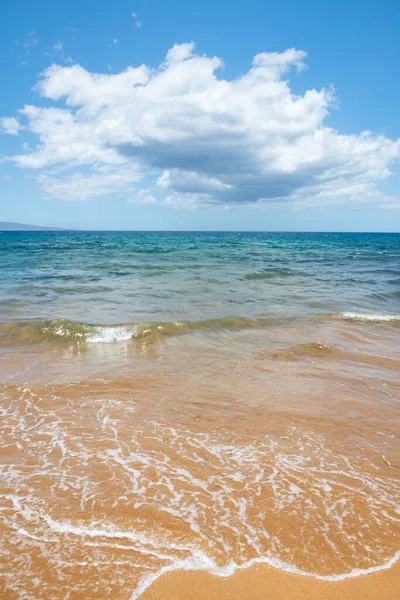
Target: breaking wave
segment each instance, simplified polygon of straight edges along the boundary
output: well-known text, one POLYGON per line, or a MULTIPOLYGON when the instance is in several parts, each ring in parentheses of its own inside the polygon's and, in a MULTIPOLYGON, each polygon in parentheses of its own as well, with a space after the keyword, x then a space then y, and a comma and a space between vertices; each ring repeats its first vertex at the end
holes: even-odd
POLYGON ((179 335, 197 331, 208 332, 228 330, 257 329, 263 328, 279 321, 279 319, 269 318, 261 318, 253 319, 244 317, 228 316, 223 318, 198 321, 184 321, 136 323, 111 325, 95 325, 76 322, 64 319, 48 321, 0 323, 0 345, 21 345, 33 343, 50 343, 66 345, 99 344, 110 344, 135 340, 158 341, 165 336, 179 335))
POLYGON ((361 313, 349 312, 345 312, 338 316, 346 320, 358 321, 365 322, 400 322, 400 314, 398 315, 381 314, 361 313))
MULTIPOLYGON (((35 344, 77 345, 106 344, 125 343, 136 340, 140 340, 148 342, 156 342, 161 340, 165 337, 192 333, 196 332, 211 333, 221 331, 233 331, 265 328, 287 324, 296 320, 287 317, 265 316, 252 318, 240 316, 225 316, 225 317, 194 321, 188 320, 144 322, 103 325, 88 324, 65 319, 42 321, 28 321, 0 323, 0 346, 35 344)), ((378 314, 346 312, 335 314, 324 313, 308 317, 297 317, 297 320, 305 322, 330 320, 350 321, 360 323, 383 323, 396 326, 400 325, 400 315, 378 314)), ((305 349, 311 353, 319 353, 333 350, 314 343, 315 346, 305 349)))

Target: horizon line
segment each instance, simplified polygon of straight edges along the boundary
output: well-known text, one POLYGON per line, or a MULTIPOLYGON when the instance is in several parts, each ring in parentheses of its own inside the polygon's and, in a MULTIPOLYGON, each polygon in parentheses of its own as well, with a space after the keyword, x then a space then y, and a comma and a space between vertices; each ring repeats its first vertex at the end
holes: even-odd
MULTIPOLYGON (((116 233, 302 233, 315 234, 320 233, 351 234, 399 234, 400 230, 386 231, 366 230, 362 231, 352 230, 279 230, 244 229, 242 230, 228 229, 170 229, 103 229, 99 228, 93 229, 80 229, 64 227, 41 226, 35 225, 28 226, 24 229, 2 229, 0 225, 0 232, 22 233, 26 232, 35 233, 86 233, 93 232, 116 233)), ((19 225, 19 223, 14 224, 19 225)))

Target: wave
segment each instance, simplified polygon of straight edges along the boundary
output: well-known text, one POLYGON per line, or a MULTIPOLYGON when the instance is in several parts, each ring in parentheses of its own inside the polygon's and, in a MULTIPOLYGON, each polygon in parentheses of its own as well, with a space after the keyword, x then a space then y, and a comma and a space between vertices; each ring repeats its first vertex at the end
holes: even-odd
POLYGON ((188 320, 167 322, 146 322, 110 325, 96 325, 77 322, 66 319, 47 321, 21 322, 0 323, 0 345, 48 344, 81 346, 85 344, 109 344, 133 341, 154 342, 159 341, 166 336, 186 334, 192 332, 210 332, 251 329, 262 329, 280 320, 272 317, 253 318, 230 316, 220 318, 195 321, 188 320))
POLYGON ((306 344, 299 344, 276 350, 261 352, 258 358, 272 358, 276 360, 288 361, 313 360, 321 360, 336 359, 344 361, 361 363, 375 367, 387 368, 396 370, 400 370, 400 361, 389 357, 375 355, 357 351, 348 351, 341 349, 319 342, 313 342, 306 344))
POLYGON ((122 326, 118 326, 114 327, 110 326, 111 327, 93 327, 91 331, 86 334, 86 342, 90 344, 103 343, 112 343, 129 341, 132 338, 137 336, 137 328, 134 328, 122 326))
POLYGON ((279 277, 290 277, 293 273, 290 271, 262 271, 260 272, 256 272, 247 274, 241 279, 246 280, 266 280, 273 279, 279 277))
MULTIPOLYGON (((343 312, 335 314, 323 313, 307 317, 299 317, 295 318, 272 316, 255 317, 231 316, 196 321, 188 320, 166 322, 162 321, 98 325, 78 322, 67 319, 62 319, 39 321, 25 321, 0 323, 0 346, 35 344, 78 345, 105 344, 126 343, 131 341, 154 342, 160 341, 165 337, 197 332, 210 333, 221 331, 235 331, 253 329, 260 329, 302 321, 340 320, 361 323, 384 323, 397 326, 400 322, 400 315, 343 312)), ((326 354, 336 350, 317 342, 298 349, 304 353, 315 354, 326 354)))
POLYGON ((391 322, 400 321, 400 314, 398 315, 379 314, 367 313, 344 312, 337 316, 342 319, 347 320, 366 322, 391 322))
POLYGON ((390 569, 400 560, 400 551, 397 551, 394 555, 383 564, 364 569, 354 569, 346 573, 334 575, 320 575, 300 569, 295 566, 276 558, 268 557, 257 557, 239 565, 233 562, 224 567, 218 567, 211 558, 201 552, 196 553, 196 555, 189 559, 176 561, 172 564, 162 568, 158 572, 143 576, 137 587, 132 594, 130 600, 138 600, 141 595, 160 577, 166 573, 179 570, 190 571, 206 571, 215 576, 224 577, 230 577, 238 570, 243 570, 251 567, 257 564, 265 564, 269 566, 292 574, 315 578, 322 581, 331 582, 337 582, 390 569))
POLYGON ((295 358, 320 358, 343 354, 343 352, 336 348, 320 342, 313 342, 306 344, 300 344, 281 349, 277 351, 273 351, 272 356, 277 359, 288 360, 295 358))

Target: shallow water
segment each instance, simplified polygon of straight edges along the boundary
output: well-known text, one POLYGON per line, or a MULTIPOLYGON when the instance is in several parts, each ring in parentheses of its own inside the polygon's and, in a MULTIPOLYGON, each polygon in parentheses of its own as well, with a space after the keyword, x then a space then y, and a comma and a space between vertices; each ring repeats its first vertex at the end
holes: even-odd
POLYGON ((2 232, 0 236, 0 282, 1 288, 0 321, 61 319, 102 324, 131 323, 154 321, 203 321, 232 315, 251 318, 268 315, 289 317, 341 312, 399 314, 400 252, 400 234, 193 233, 49 232, 2 232))
POLYGON ((399 407, 400 387, 400 302, 395 293, 399 285, 399 235, 135 234, 3 233, 0 322, 1 467, 0 471, 3 598, 137 598, 158 574, 174 568, 202 568, 224 575, 252 561, 263 561, 280 568, 334 580, 383 567, 396 558, 400 545, 399 407))

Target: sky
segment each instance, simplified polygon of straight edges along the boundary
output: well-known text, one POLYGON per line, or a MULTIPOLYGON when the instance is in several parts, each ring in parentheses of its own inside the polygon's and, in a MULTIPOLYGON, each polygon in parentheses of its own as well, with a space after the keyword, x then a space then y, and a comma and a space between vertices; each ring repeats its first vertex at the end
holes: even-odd
POLYGON ((220 0, 196 2, 147 0, 108 2, 101 0, 58 2, 43 0, 3 0, 0 13, 0 220, 78 229, 171 230, 400 231, 400 6, 396 0, 318 2, 314 1, 220 0))

